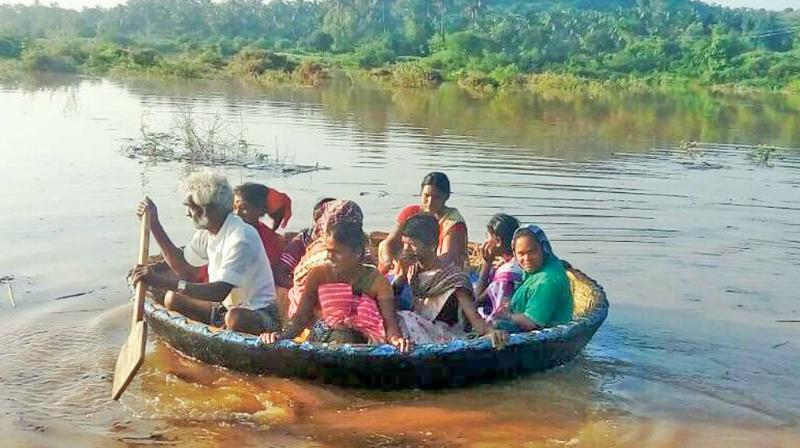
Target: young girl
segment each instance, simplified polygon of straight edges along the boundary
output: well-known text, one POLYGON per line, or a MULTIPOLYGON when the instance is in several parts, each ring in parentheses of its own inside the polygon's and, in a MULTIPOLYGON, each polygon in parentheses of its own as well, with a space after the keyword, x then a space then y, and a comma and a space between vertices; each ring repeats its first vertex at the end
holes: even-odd
POLYGON ((327 230, 324 236, 328 262, 315 266, 308 272, 299 305, 283 331, 261 334, 261 342, 268 344, 279 340, 296 338, 306 327, 311 329, 310 342, 370 343, 378 344, 387 342, 406 352, 410 347, 409 341, 402 337, 396 318, 393 291, 385 278, 374 267, 360 263, 366 239, 359 223, 344 222, 335 224, 327 230))
POLYGON ((513 235, 519 227, 519 221, 515 218, 506 214, 500 213, 493 216, 487 226, 487 239, 482 246, 481 251, 483 262, 480 274, 480 278, 476 286, 476 296, 481 305, 478 309, 483 317, 491 321, 495 312, 505 305, 511 297, 514 291, 522 281, 523 271, 516 259, 512 245, 513 235))

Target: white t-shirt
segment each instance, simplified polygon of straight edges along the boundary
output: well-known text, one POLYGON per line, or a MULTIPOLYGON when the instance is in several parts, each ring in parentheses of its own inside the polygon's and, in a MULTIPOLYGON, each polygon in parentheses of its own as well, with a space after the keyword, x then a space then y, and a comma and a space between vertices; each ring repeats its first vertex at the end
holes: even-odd
POLYGON ((223 281, 235 286, 222 303, 228 309, 239 307, 252 310, 262 309, 276 300, 274 277, 264 247, 256 229, 246 223, 236 215, 230 212, 216 236, 206 230, 198 230, 184 249, 184 258, 192 265, 198 267, 208 264, 209 282, 223 281))

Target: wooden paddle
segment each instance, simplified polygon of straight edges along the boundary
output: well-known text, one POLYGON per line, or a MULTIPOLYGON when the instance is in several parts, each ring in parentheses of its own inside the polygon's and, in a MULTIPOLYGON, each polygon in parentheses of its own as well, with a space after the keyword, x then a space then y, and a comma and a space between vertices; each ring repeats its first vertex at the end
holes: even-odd
MULTIPOLYGON (((118 400, 126 389, 144 361, 147 330, 144 320, 144 304, 146 288, 144 282, 140 282, 136 285, 135 298, 132 316, 132 325, 130 333, 118 356, 115 367, 112 390, 112 400, 118 400)), ((138 264, 146 264, 148 260, 150 217, 145 211, 141 219, 141 228, 138 264)))

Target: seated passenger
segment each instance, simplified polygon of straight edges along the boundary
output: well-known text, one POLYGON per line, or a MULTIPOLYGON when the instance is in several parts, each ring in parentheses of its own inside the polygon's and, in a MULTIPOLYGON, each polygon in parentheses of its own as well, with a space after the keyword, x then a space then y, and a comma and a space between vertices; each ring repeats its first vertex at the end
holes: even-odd
POLYGON ((282 236, 275 231, 279 225, 284 226, 288 223, 287 210, 290 218, 291 214, 291 200, 284 194, 260 184, 254 183, 246 183, 234 188, 234 212, 247 223, 255 227, 258 232, 267 254, 271 266, 274 272, 284 248, 284 241, 282 236), (267 214, 273 220, 273 224, 270 228, 259 219, 267 214))
POLYGON ((444 173, 431 172, 423 180, 421 186, 421 205, 410 205, 401 210, 396 219, 396 223, 385 240, 379 244, 379 266, 382 272, 386 273, 392 269, 397 258, 402 249, 401 234, 402 226, 409 217, 424 212, 433 214, 436 218, 438 223, 438 238, 436 255, 443 264, 453 264, 460 267, 464 266, 467 259, 467 227, 464 219, 456 208, 446 207, 446 202, 450 196, 451 191, 449 179, 444 173))
MULTIPOLYGON (((287 314, 290 319, 296 311, 300 302, 308 273, 314 268, 329 261, 326 243, 326 237, 332 227, 342 223, 355 223, 361 227, 363 223, 363 213, 361 209, 355 202, 348 200, 333 200, 324 204, 322 215, 314 229, 311 240, 304 254, 295 268, 292 278, 292 286, 288 293, 289 306, 287 314)), ((364 253, 361 260, 364 261, 364 253)))
POLYGON ((476 294, 480 306, 478 307, 479 313, 489 321, 493 320, 493 313, 505 306, 514 291, 522 281, 523 271, 515 257, 512 245, 513 235, 519 227, 519 223, 517 219, 506 214, 500 213, 493 216, 487 226, 487 239, 480 248, 483 261, 478 282, 476 286, 476 294), (499 257, 500 262, 496 262, 499 257))
POLYGON ((316 203, 313 209, 313 226, 302 229, 293 239, 286 244, 277 262, 273 264, 275 281, 278 288, 284 288, 287 290, 292 287, 293 281, 293 272, 304 255, 315 235, 319 233, 319 221, 323 214, 324 205, 329 202, 336 201, 332 198, 324 198, 316 203))
POLYGON ((398 260, 399 274, 393 285, 396 294, 407 287, 411 296, 410 311, 399 311, 400 325, 403 335, 418 344, 437 343, 446 343, 458 338, 466 337, 465 329, 467 324, 479 335, 489 335, 495 345, 502 346, 504 342, 504 334, 493 330, 477 312, 474 302, 473 288, 466 273, 454 264, 446 264, 436 257, 439 227, 436 217, 427 213, 421 213, 407 219, 401 229, 403 250, 398 260))
POLYGON ((502 329, 511 332, 527 332, 566 323, 572 319, 573 301, 569 280, 562 262, 556 257, 545 234, 538 226, 531 225, 519 229, 515 232, 513 240, 516 259, 524 271, 523 282, 514 292, 508 305, 495 313, 495 328, 502 329))
POLYGON ((191 174, 184 182, 185 205, 197 231, 183 250, 174 245, 160 224, 155 204, 148 197, 138 206, 139 217, 146 211, 150 218, 150 231, 160 247, 171 274, 161 274, 151 266, 139 265, 134 268, 132 276, 134 284, 143 281, 148 285, 169 290, 164 299, 165 307, 195 320, 247 333, 257 334, 276 328, 275 289, 272 274, 263 245, 256 230, 232 212, 233 194, 225 177, 208 171, 191 174), (191 283, 198 276, 199 266, 208 265, 209 283, 191 283))
MULTIPOLYGON (((246 183, 234 188, 234 212, 247 223, 255 227, 266 251, 269 263, 274 273, 284 247, 284 238, 274 231, 280 225, 286 225, 291 214, 291 200, 287 195, 257 183, 246 183), (273 224, 270 228, 259 220, 266 214, 273 220, 273 224)), ((196 280, 199 284, 208 282, 207 266, 203 266, 196 280)))
POLYGON ((308 340, 316 342, 363 343, 378 344, 388 342, 405 352, 410 345, 401 335, 396 318, 392 288, 386 280, 374 267, 362 264, 361 259, 366 240, 360 223, 344 222, 335 224, 327 229, 325 240, 327 262, 313 267, 306 275, 304 287, 297 312, 292 317, 283 331, 265 333, 260 336, 263 343, 271 343, 278 340, 295 338, 307 327, 312 328, 308 340))

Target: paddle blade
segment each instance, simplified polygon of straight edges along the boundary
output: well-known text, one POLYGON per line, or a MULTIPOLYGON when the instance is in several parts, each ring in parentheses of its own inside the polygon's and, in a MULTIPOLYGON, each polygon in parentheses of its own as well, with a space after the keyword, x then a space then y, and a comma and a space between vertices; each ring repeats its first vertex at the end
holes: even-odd
POLYGON ((132 380, 138 370, 144 361, 146 342, 146 334, 147 330, 145 321, 139 321, 133 326, 126 342, 122 347, 117 359, 115 367, 112 390, 112 399, 116 401, 120 398, 132 380))

